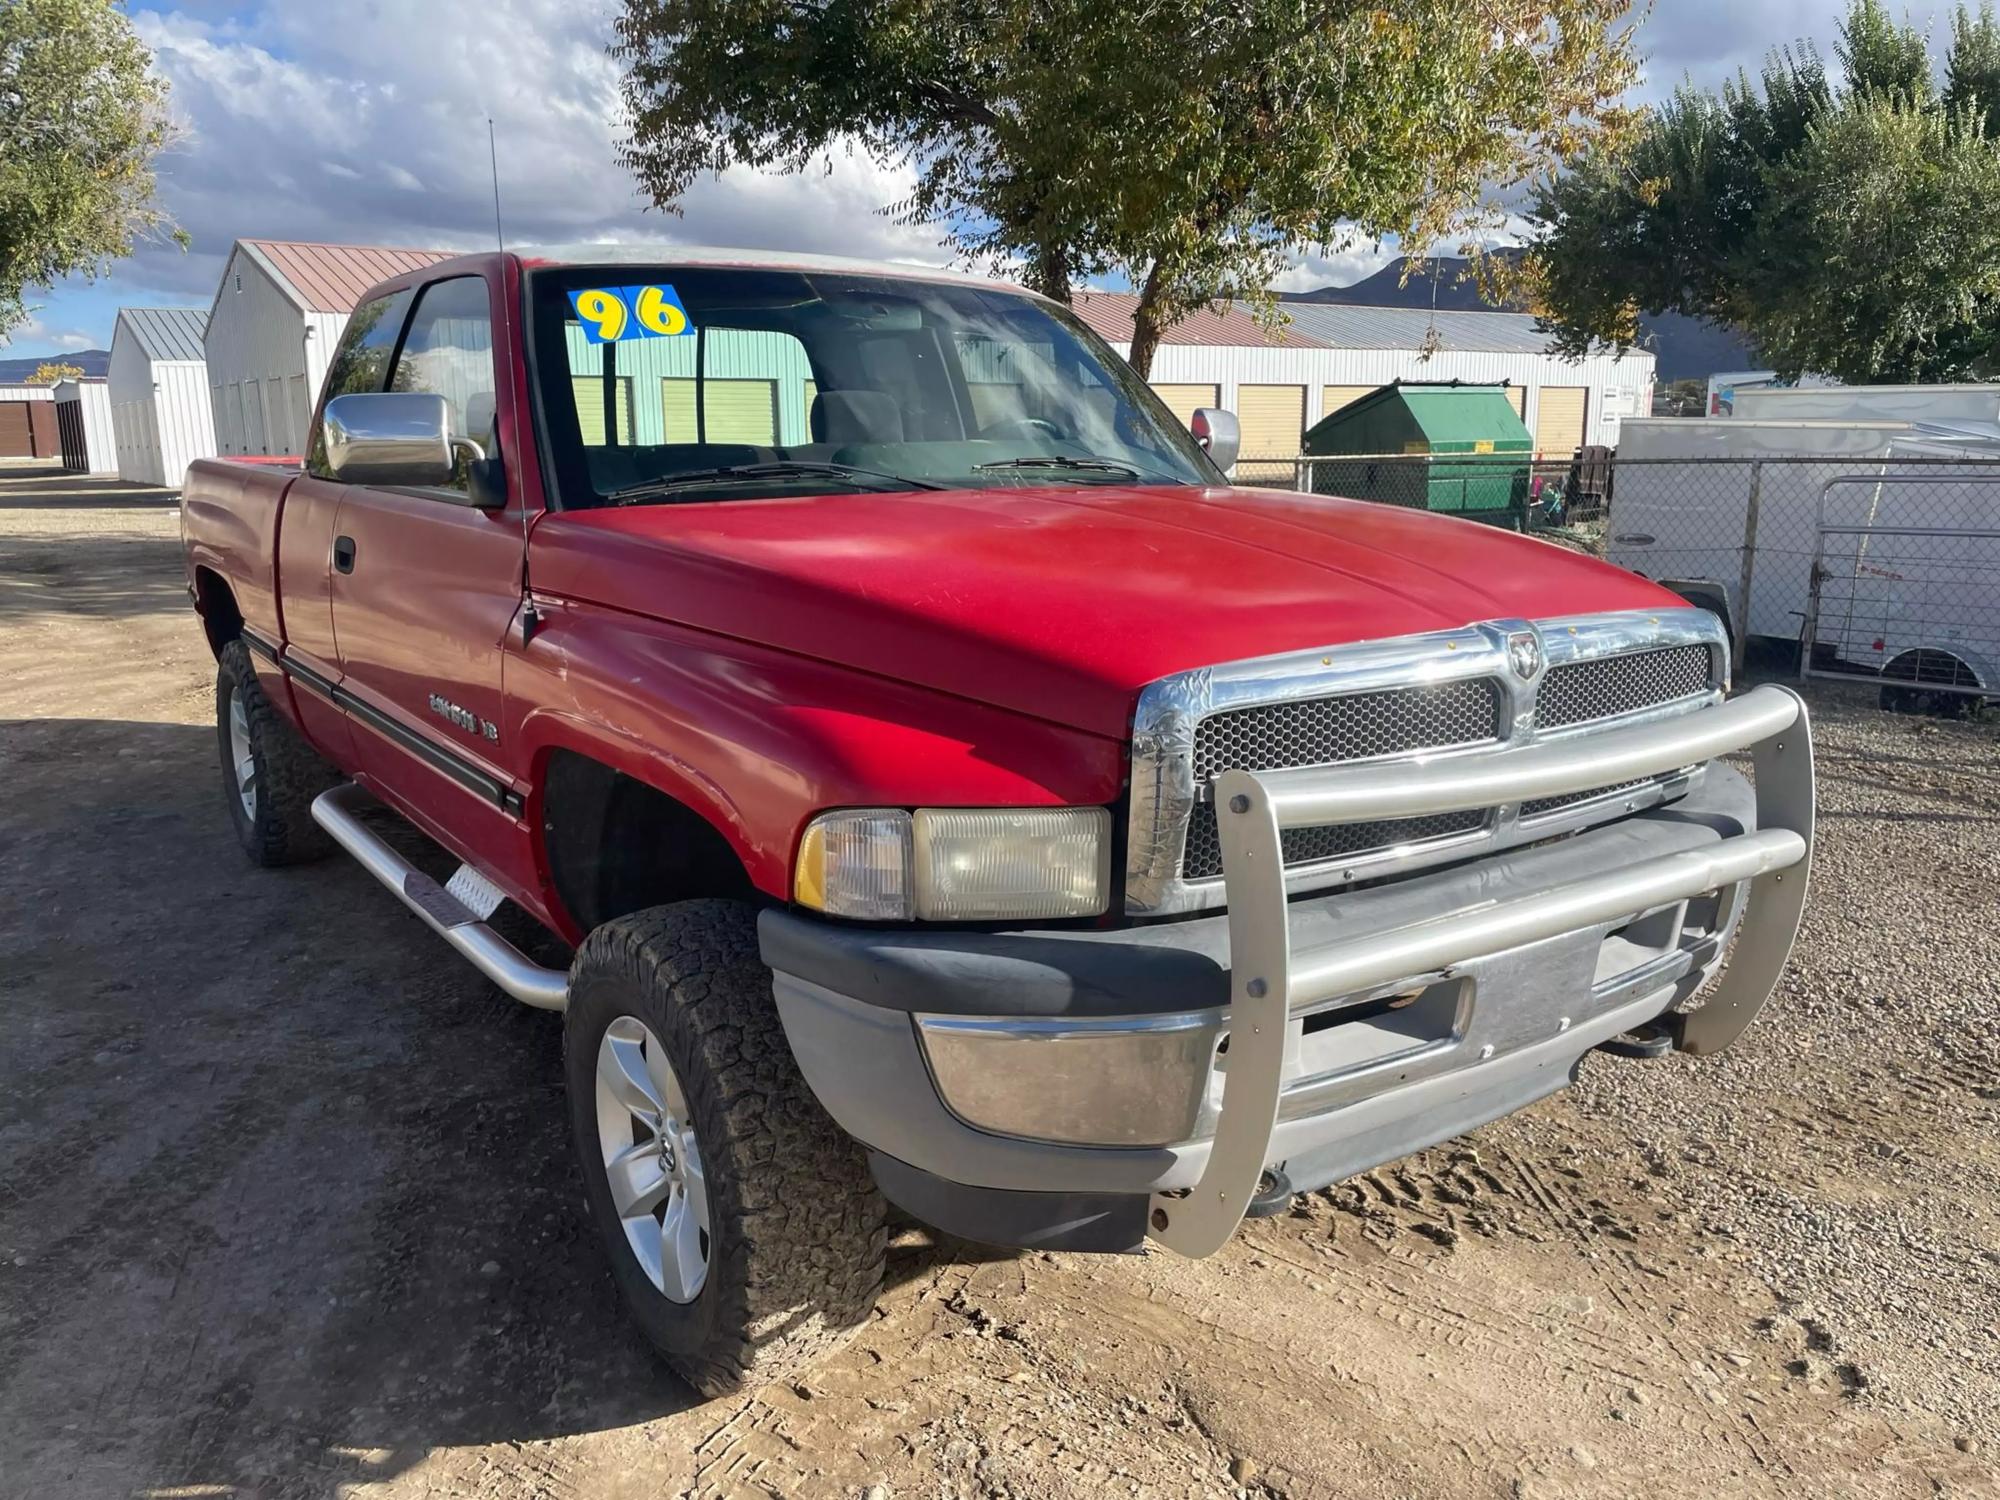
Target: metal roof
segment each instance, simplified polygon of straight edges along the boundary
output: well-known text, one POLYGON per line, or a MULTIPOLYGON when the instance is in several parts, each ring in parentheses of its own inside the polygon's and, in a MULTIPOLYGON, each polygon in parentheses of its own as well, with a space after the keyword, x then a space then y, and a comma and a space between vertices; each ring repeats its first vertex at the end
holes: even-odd
POLYGON ((1283 304, 1295 330, 1325 345, 1342 348, 1403 350, 1424 348, 1434 326, 1440 351, 1544 354, 1549 351, 1550 335, 1536 328, 1536 319, 1530 314, 1495 311, 1430 311, 1426 309, 1287 302, 1283 304))
MULTIPOLYGON (((1168 345, 1317 348, 1326 346, 1323 339, 1295 324, 1273 330, 1265 328, 1243 306, 1233 304, 1196 311, 1163 332, 1161 342, 1168 345)), ((1072 310, 1103 339, 1115 343, 1129 343, 1133 336, 1133 318, 1139 298, 1133 293, 1087 290, 1074 295, 1072 310)))
POLYGON ((237 242, 303 310, 325 313, 349 313, 371 287, 385 280, 453 257, 457 252, 447 251, 244 239, 237 242))
POLYGON ((144 353, 152 361, 201 361, 205 360, 204 337, 208 314, 198 308, 144 308, 126 307, 119 310, 118 318, 130 331, 144 353))

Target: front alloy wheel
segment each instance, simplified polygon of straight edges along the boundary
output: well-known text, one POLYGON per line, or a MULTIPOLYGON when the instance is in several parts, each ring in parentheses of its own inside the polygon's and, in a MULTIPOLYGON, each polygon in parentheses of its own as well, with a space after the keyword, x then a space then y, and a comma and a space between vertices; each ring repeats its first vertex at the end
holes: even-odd
POLYGON ((617 1017, 606 1029, 598 1047, 595 1096, 599 1142, 611 1200, 640 1269, 663 1295, 679 1305, 693 1301, 707 1280, 710 1246, 710 1210, 696 1130, 691 1122, 685 1093, 659 1039, 644 1022, 630 1015, 617 1017))
POLYGON ((256 761, 250 733, 248 709, 243 686, 238 683, 231 686, 227 711, 228 755, 235 782, 236 793, 245 818, 254 822, 257 812, 257 788, 256 761))
POLYGON ((718 1395, 790 1377, 864 1325, 883 1281, 885 1211, 862 1150, 827 1117, 796 1068, 774 1003, 772 974, 760 961, 754 910, 736 902, 697 900, 635 912, 599 925, 575 955, 565 1018, 565 1070, 574 1140, 591 1212, 603 1235, 613 1277, 638 1325, 677 1371, 706 1394, 718 1395))

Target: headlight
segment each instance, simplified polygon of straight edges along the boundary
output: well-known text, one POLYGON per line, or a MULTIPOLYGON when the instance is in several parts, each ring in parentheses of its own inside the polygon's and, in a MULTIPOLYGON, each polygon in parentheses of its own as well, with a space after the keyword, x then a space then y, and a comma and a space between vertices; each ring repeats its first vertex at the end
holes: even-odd
POLYGON ((830 813, 813 820, 804 834, 795 871, 794 896, 801 904, 836 916, 880 920, 1012 920, 1091 916, 1105 911, 1109 893, 1110 814, 1105 808, 987 809, 854 810, 830 813))

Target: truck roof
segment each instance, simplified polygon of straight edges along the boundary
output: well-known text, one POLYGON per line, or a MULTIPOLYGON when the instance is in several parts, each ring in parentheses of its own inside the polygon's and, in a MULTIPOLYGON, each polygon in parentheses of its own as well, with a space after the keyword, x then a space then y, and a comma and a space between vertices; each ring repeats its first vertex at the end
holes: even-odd
POLYGON ((665 245, 580 244, 548 247, 523 247, 517 252, 526 265, 655 265, 739 267, 878 275, 1002 288, 1022 292, 1029 290, 1010 280, 926 264, 728 247, 665 245))

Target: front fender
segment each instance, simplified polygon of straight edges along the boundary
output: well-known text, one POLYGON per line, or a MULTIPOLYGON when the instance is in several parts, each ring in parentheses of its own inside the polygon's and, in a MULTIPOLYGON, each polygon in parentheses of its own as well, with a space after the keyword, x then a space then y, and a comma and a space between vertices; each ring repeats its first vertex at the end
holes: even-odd
POLYGON ((1121 796, 1125 747, 1117 741, 950 695, 756 645, 580 603, 542 605, 542 627, 507 667, 508 739, 535 782, 528 809, 533 819, 547 757, 557 748, 579 752, 674 797, 701 815, 727 839, 755 887, 779 900, 789 897, 791 859, 805 822, 820 810, 844 806, 1007 806, 1110 805, 1121 796))

